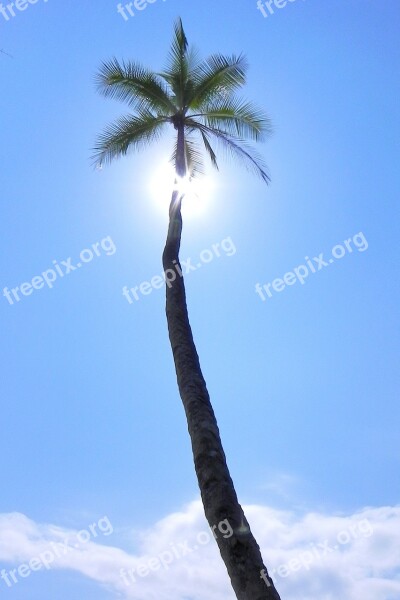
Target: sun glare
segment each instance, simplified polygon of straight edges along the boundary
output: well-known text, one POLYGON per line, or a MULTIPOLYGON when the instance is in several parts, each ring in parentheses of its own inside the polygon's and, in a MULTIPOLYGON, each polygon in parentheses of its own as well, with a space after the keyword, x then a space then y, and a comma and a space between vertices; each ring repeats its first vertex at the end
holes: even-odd
POLYGON ((150 184, 150 192, 153 199, 157 206, 162 210, 167 212, 172 193, 175 188, 181 191, 185 194, 182 204, 182 215, 187 218, 197 217, 206 211, 209 203, 212 190, 212 180, 208 177, 202 176, 197 179, 191 180, 188 178, 181 179, 175 184, 176 177, 174 169, 171 164, 167 163, 161 167, 154 171, 150 184))

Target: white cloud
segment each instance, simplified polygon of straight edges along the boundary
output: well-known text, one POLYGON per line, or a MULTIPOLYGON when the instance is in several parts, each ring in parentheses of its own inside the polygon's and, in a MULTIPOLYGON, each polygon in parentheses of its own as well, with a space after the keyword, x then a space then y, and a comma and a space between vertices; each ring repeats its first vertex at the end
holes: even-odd
MULTIPOLYGON (((233 596, 227 575, 211 533, 204 518, 201 503, 197 501, 190 504, 183 510, 167 516, 136 536, 138 548, 134 555, 117 547, 119 534, 107 531, 108 545, 104 544, 106 528, 80 542, 76 532, 52 525, 38 524, 20 513, 0 514, 0 568, 5 568, 10 584, 15 585, 9 573, 20 566, 53 554, 49 567, 57 570, 70 569, 90 578, 105 586, 118 597, 135 600, 223 600, 233 596), (125 569, 125 582, 121 575, 121 569, 125 569), (127 573, 134 568, 133 579, 127 573)), ((315 512, 305 513, 301 515, 265 506, 253 505, 244 508, 254 533, 262 549, 263 556, 282 598, 333 600, 339 597, 348 600, 398 600, 400 596, 400 555, 398 551, 398 542, 400 531, 400 507, 365 508, 351 515, 327 515, 315 512)), ((22 568, 25 578, 15 571, 18 585, 29 585, 29 577, 35 577, 35 572, 26 575, 27 571, 22 568)), ((7 582, 0 578, 0 588, 7 589, 7 582)), ((229 527, 225 527, 223 534, 229 535, 229 527)))

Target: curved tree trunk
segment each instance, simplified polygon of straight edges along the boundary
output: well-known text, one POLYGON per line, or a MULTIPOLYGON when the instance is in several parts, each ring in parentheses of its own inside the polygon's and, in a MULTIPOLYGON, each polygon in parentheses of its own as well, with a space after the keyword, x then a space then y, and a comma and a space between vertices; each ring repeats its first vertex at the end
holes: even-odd
MULTIPOLYGON (((213 531, 237 598, 241 600, 281 600, 263 562, 259 547, 252 533, 236 494, 226 461, 216 420, 202 373, 188 317, 185 290, 179 258, 179 253, 182 227, 181 204, 182 198, 176 189, 172 196, 169 215, 170 219, 167 239, 163 255, 163 264, 166 280, 166 311, 169 334, 174 360, 179 390, 185 411, 191 440, 195 467, 206 518, 213 531), (229 525, 234 534, 223 536, 217 526, 223 521, 229 525)), ((184 142, 183 131, 178 131, 177 175, 185 174, 183 147, 184 142)))

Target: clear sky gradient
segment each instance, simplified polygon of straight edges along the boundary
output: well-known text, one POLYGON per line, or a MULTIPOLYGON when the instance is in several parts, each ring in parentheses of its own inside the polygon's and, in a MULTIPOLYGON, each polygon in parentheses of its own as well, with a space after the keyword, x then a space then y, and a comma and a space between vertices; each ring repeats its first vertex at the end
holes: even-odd
MULTIPOLYGON (((1 422, 0 569, 14 569, 38 553, 37 540, 54 540, 57 531, 80 531, 107 515, 114 532, 91 539, 91 568, 82 566, 87 557, 26 576, 10 587, 0 579, 0 596, 12 600, 163 598, 154 575, 129 588, 118 583, 118 567, 142 551, 155 555, 175 540, 164 519, 200 519, 199 496, 183 410, 177 388, 164 311, 164 289, 155 289, 129 304, 122 287, 134 288, 162 273, 161 256, 167 228, 168 188, 157 203, 149 184, 171 152, 171 136, 151 148, 97 171, 89 159, 96 136, 111 120, 130 111, 124 104, 102 98, 95 90, 94 75, 102 60, 114 57, 136 60, 159 72, 165 64, 175 18, 181 15, 188 38, 204 55, 246 53, 250 66, 244 95, 266 109, 274 125, 274 135, 258 148, 268 165, 273 183, 268 187, 232 162, 222 160, 219 174, 206 167, 213 189, 203 210, 195 215, 186 207, 181 257, 201 266, 186 276, 189 313, 200 358, 240 501, 253 507, 255 530, 279 563, 282 546, 263 529, 269 518, 295 523, 312 544, 324 527, 333 527, 337 516, 367 514, 386 528, 381 538, 371 536, 370 554, 353 549, 354 564, 373 564, 400 528, 399 499, 399 220, 399 0, 291 1, 263 15, 253 0, 187 2, 183 0, 158 0, 124 19, 113 0, 74 2, 39 1, 11 14, 3 1, 0 28, 0 54, 1 90, 0 186, 1 208, 1 422), (4 293, 59 266, 55 282, 18 291, 20 300, 4 293), (219 257, 204 251, 225 240, 219 257), (75 269, 65 274, 69 257, 75 269), (311 516, 324 515, 323 525, 311 516)), ((303 571, 296 589, 295 576, 277 581, 283 599, 329 599, 329 589, 337 589, 344 598, 399 600, 399 561, 382 567, 384 583, 346 589, 324 574, 313 592, 306 586, 320 574, 318 568, 303 571)), ((169 578, 169 600, 233 598, 222 567, 214 573, 201 552, 188 566, 183 557, 169 578), (196 564, 215 586, 194 585, 196 564)))

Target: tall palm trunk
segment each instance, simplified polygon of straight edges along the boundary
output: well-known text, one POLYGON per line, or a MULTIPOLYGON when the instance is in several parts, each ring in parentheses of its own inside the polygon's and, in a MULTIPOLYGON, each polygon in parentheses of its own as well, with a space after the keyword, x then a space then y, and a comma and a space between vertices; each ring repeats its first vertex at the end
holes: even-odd
MULTIPOLYGON (((166 311, 169 334, 174 360, 179 390, 185 411, 191 440, 194 462, 206 518, 213 531, 237 598, 241 600, 281 600, 264 565, 258 544, 252 534, 250 528, 236 494, 226 461, 216 420, 200 365, 189 321, 184 283, 179 258, 182 225, 181 206, 182 197, 176 189, 172 196, 169 214, 169 228, 163 256, 163 266, 167 282, 166 291, 166 311), (223 537, 216 526, 224 520, 228 522, 234 533, 229 537, 223 537), (176 274, 174 279, 170 273, 176 274), (260 575, 264 572, 264 580, 260 575)), ((183 126, 177 125, 178 137, 176 167, 178 177, 185 174, 183 126)))

